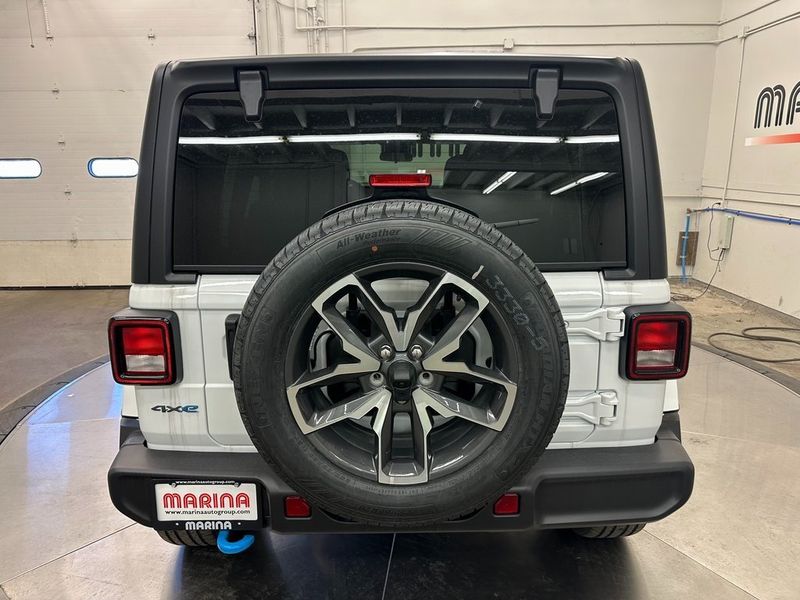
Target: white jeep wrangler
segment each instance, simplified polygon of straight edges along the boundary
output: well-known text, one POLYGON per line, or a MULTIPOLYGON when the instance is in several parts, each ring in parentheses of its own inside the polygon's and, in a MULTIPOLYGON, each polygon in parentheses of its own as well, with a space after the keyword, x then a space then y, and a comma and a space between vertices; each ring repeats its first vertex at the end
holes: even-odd
POLYGON ((156 68, 147 108, 136 197, 130 308, 112 317, 108 331, 114 378, 126 386, 119 453, 108 474, 111 498, 120 511, 174 543, 240 552, 263 527, 282 532, 469 531, 570 528, 587 537, 627 536, 685 504, 693 486, 693 466, 681 444, 676 381, 688 368, 691 321, 687 312, 670 301, 666 265, 662 197, 653 127, 641 68, 631 59, 486 55, 418 56, 261 57, 171 62, 156 68))

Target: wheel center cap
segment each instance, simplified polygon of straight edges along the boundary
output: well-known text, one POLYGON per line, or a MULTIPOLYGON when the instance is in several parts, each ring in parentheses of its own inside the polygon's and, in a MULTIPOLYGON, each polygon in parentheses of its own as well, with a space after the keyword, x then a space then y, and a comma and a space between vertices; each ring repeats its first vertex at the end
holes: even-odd
POLYGON ((389 366, 388 373, 388 380, 392 388, 400 392, 409 390, 416 379, 416 370, 413 364, 406 360, 401 360, 396 361, 389 366))

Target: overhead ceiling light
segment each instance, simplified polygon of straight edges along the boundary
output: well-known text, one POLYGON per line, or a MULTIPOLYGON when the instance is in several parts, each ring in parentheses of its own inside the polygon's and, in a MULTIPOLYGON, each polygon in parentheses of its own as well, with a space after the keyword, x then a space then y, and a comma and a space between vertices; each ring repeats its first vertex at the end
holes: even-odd
POLYGON ((522 136, 506 135, 484 134, 477 134, 437 133, 430 134, 430 141, 457 142, 467 142, 471 141, 482 142, 515 143, 553 144, 560 143, 563 138, 554 136, 522 136))
POLYGON ((388 133, 348 134, 299 135, 293 135, 287 136, 287 140, 292 143, 344 142, 375 141, 417 141, 421 139, 420 134, 414 133, 388 133))
POLYGON ((286 139, 282 136, 245 136, 243 137, 179 137, 179 144, 184 145, 242 145, 284 143, 286 139))
POLYGON ((599 179, 609 174, 609 172, 598 172, 593 174, 585 176, 577 180, 567 184, 550 192, 550 196, 556 195, 585 183, 599 179))
POLYGON ((586 136, 569 136, 564 139, 565 143, 572 144, 608 143, 619 143, 619 135, 588 135, 586 136))
POLYGON ((517 171, 507 171, 497 179, 485 188, 482 192, 483 195, 489 194, 512 177, 517 174, 517 171))

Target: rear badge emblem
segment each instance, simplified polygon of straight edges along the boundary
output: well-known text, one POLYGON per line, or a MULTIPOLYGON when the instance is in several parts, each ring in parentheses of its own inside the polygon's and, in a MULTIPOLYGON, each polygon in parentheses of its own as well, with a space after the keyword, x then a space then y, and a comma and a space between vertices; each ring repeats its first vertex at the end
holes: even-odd
POLYGON ((156 405, 151 408, 152 411, 167 413, 175 412, 182 413, 195 413, 199 412, 199 405, 182 405, 176 406, 156 405))

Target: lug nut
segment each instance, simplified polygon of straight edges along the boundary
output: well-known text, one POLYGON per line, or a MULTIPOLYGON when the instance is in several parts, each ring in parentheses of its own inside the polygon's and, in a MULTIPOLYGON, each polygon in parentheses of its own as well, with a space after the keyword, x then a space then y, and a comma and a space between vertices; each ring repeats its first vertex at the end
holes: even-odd
POLYGON ((370 384, 375 387, 379 387, 383 385, 385 381, 384 375, 380 372, 373 372, 370 376, 370 384))
POLYGON ((410 348, 409 352, 409 356, 414 360, 420 360, 423 355, 423 351, 422 347, 418 345, 415 345, 410 348))
POLYGON ((424 371, 419 374, 418 380, 419 384, 425 386, 430 385, 433 381, 433 377, 431 373, 426 371, 424 371))
POLYGON ((383 345, 379 350, 379 355, 381 359, 385 360, 389 360, 393 356, 393 352, 392 348, 388 345, 383 345))

